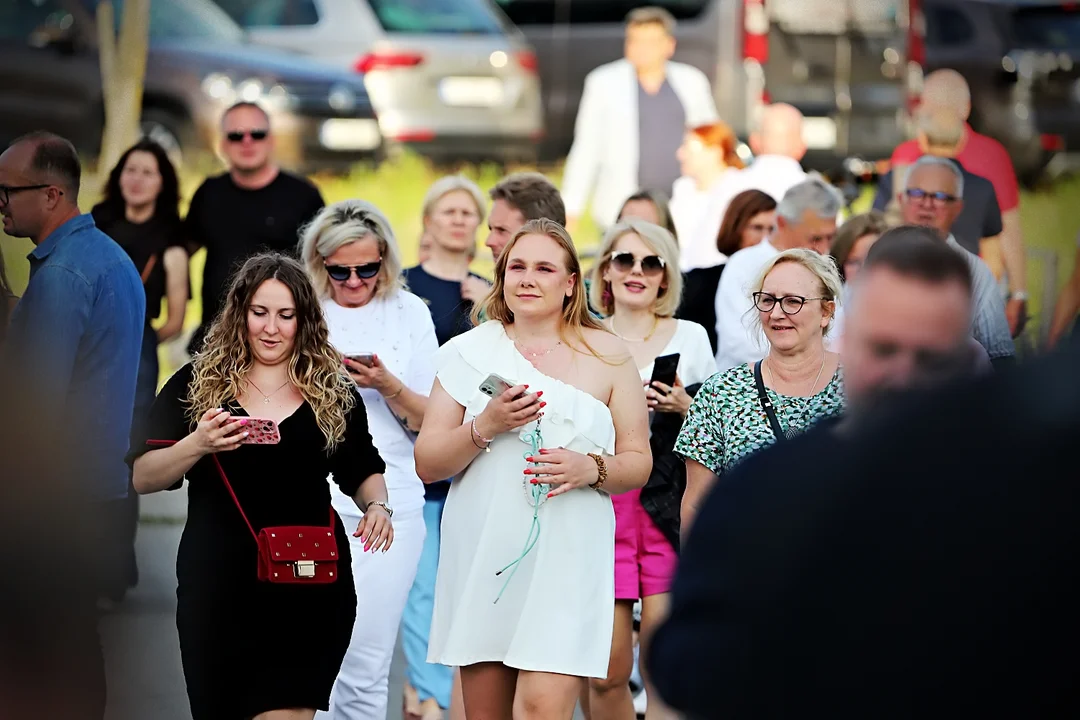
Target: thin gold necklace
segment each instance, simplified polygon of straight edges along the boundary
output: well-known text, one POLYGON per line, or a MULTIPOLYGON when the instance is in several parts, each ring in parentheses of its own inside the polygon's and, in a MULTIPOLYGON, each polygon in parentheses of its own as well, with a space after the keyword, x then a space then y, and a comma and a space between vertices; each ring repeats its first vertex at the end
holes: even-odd
POLYGON ((624 336, 618 332, 615 326, 615 319, 613 315, 610 321, 612 333, 625 342, 640 343, 648 342, 657 330, 660 320, 659 316, 654 315, 654 319, 652 327, 648 334, 643 339, 632 339, 624 336))
POLYGON ((259 392, 264 398, 264 404, 270 404, 270 398, 291 382, 288 380, 271 393, 268 395, 261 390, 252 380, 248 379, 247 378, 247 382, 259 392))
POLYGON ((517 338, 512 338, 515 345, 519 350, 521 352, 532 360, 536 360, 549 354, 563 344, 561 340, 557 341, 553 346, 541 352, 531 352, 525 349, 517 338))
MULTIPOLYGON (((812 396, 815 388, 816 388, 822 374, 827 358, 827 353, 823 351, 823 357, 821 365, 813 383, 810 388, 809 395, 807 396, 812 396)), ((775 380, 771 366, 771 362, 767 362, 767 367, 769 374, 770 381, 774 386, 775 391, 775 380)), ((777 395, 784 397, 782 394, 777 391, 777 395)))

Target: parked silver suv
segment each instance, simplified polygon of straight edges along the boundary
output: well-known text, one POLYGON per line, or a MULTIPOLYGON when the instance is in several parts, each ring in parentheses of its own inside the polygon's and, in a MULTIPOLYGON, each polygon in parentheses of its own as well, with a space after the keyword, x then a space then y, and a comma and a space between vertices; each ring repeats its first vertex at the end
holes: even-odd
POLYGON ((215 1, 248 31, 253 42, 313 55, 323 62, 361 72, 386 141, 412 147, 424 155, 447 160, 472 159, 533 160, 543 132, 541 96, 535 56, 523 36, 490 0, 221 0, 215 1))

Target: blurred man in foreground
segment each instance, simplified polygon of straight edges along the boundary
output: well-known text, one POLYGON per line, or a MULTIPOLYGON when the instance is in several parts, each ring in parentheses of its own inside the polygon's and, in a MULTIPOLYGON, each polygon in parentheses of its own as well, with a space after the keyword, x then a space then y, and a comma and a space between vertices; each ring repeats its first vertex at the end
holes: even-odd
POLYGON ((965 259, 923 228, 897 228, 874 243, 856 282, 845 339, 845 369, 850 417, 749 457, 704 502, 681 555, 668 621, 655 634, 648 663, 654 682, 666 703, 689 717, 806 717, 856 718, 1077 716, 1078 569, 1075 560, 1080 544, 1080 494, 1073 449, 1080 430, 1079 337, 1052 357, 969 381, 978 363, 968 336, 971 309, 970 284, 965 259))
POLYGON ((655 635, 649 660, 653 680, 666 702, 689 718, 806 717, 857 718, 966 717, 1076 717, 1080 707, 1074 685, 1080 666, 1075 649, 1080 638, 1077 553, 1080 549, 1080 485, 1076 481, 1074 444, 1080 435, 1080 384, 1074 381, 1080 346, 1075 340, 1052 356, 937 393, 916 393, 841 434, 824 427, 747 459, 705 502, 681 556, 669 619, 655 635))
POLYGON ((931 229, 904 225, 886 232, 871 248, 852 288, 842 357, 849 417, 857 424, 889 397, 917 387, 932 386, 991 368, 986 351, 969 335, 972 319, 972 278, 965 258, 940 241, 931 229))

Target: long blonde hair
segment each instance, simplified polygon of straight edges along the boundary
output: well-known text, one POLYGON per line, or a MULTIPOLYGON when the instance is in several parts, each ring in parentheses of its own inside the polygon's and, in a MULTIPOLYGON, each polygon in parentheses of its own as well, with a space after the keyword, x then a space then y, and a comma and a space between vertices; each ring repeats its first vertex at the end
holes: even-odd
POLYGON ((289 363, 289 379, 313 410, 318 426, 326 441, 325 450, 330 453, 345 436, 347 414, 354 407, 357 396, 353 382, 344 372, 338 355, 329 343, 327 326, 313 286, 299 262, 279 253, 264 253, 249 258, 233 278, 222 310, 210 326, 203 348, 192 360, 194 374, 188 392, 188 419, 193 428, 209 409, 221 407, 243 394, 245 378, 253 365, 253 357, 248 339, 247 313, 255 293, 267 280, 278 280, 289 288, 295 303, 297 326, 294 346, 289 363))
POLYGON ((521 238, 527 235, 542 235, 550 238, 561 246, 567 271, 576 278, 571 295, 564 298, 560 336, 567 327, 571 328, 575 336, 595 357, 604 358, 591 347, 585 338, 583 329, 592 329, 609 332, 590 312, 584 285, 584 279, 579 258, 570 236, 561 224, 546 218, 527 221, 515 234, 500 254, 496 263, 493 286, 484 300, 474 306, 471 317, 474 324, 479 324, 481 318, 500 321, 506 326, 514 323, 514 315, 505 301, 505 276, 512 249, 521 238))

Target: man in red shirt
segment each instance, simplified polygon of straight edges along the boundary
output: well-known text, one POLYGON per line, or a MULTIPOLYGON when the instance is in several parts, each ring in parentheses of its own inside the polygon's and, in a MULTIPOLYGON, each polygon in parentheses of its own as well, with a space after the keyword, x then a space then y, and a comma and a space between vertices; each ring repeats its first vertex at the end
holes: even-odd
MULTIPOLYGON (((1010 329, 1014 337, 1022 330, 1026 312, 1026 260, 1019 214, 1019 189, 1015 171, 1007 151, 998 141, 974 131, 967 122, 971 111, 970 89, 962 75, 955 70, 943 69, 929 74, 925 79, 921 100, 923 104, 948 108, 960 114, 965 122, 964 134, 956 159, 969 172, 986 178, 992 182, 1002 214, 1001 246, 1009 289, 1006 311, 1010 329)), ((896 148, 890 161, 893 168, 910 165, 924 154, 917 140, 909 140, 896 148)))

